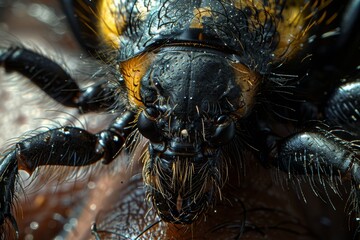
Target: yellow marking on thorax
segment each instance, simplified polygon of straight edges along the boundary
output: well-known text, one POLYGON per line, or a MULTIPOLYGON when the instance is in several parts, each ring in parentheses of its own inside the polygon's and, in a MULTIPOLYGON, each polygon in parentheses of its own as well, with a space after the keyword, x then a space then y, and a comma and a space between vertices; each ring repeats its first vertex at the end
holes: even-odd
POLYGON ((134 57, 130 59, 120 63, 119 68, 125 82, 128 94, 128 98, 130 103, 134 107, 140 107, 144 105, 141 101, 140 91, 141 85, 141 81, 143 77, 147 71, 155 55, 151 53, 146 53, 134 57))
POLYGON ((121 5, 120 1, 114 0, 104 0, 100 1, 99 8, 99 14, 98 12, 99 19, 98 26, 99 32, 103 39, 105 43, 112 47, 116 49, 120 48, 119 36, 121 35, 124 28, 126 24, 127 18, 126 20, 125 15, 120 13, 125 11, 121 5))
POLYGON ((203 8, 195 8, 193 12, 194 13, 194 17, 191 22, 190 24, 190 28, 194 28, 201 29, 203 28, 203 17, 211 17, 212 13, 211 12, 211 8, 209 7, 205 7, 203 8))
POLYGON ((276 26, 277 31, 279 34, 279 42, 277 47, 274 52, 275 57, 275 61, 280 61, 282 62, 292 58, 301 49, 303 44, 307 41, 310 30, 315 26, 330 19, 324 10, 331 2, 333 0, 319 0, 310 2, 305 0, 284 0, 280 1, 274 0, 268 0, 265 6, 264 4, 264 0, 238 0, 234 2, 234 6, 239 9, 243 9, 248 6, 255 14, 255 8, 258 13, 255 20, 254 14, 250 19, 255 28, 252 30, 257 31, 256 28, 260 26, 264 26, 271 16, 273 22, 276 26), (321 11, 321 16, 315 16, 315 14, 319 14, 321 11), (284 4, 284 7, 278 7, 284 4))
POLYGON ((240 109, 239 108, 236 112, 237 117, 241 118, 247 115, 248 114, 255 103, 255 98, 257 93, 258 87, 259 86, 261 82, 261 78, 259 74, 254 71, 250 70, 249 68, 244 65, 240 63, 236 63, 230 62, 229 64, 233 67, 236 78, 236 82, 239 87, 240 87, 241 91, 243 104, 240 109))
POLYGON ((315 26, 325 21, 328 17, 326 11, 322 11, 331 3, 331 0, 325 0, 309 2, 298 0, 300 1, 290 1, 286 8, 282 11, 282 21, 277 22, 277 28, 280 35, 280 41, 278 47, 275 52, 275 55, 283 60, 291 59, 303 46, 307 42, 309 35, 310 30, 315 26), (317 15, 321 12, 321 16, 314 16, 317 15))

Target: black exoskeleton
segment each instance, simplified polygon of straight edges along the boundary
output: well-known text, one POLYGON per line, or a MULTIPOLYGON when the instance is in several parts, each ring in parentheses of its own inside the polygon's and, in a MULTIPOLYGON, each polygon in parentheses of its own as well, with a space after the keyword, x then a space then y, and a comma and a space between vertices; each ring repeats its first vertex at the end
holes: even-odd
POLYGON ((93 135, 84 129, 68 126, 53 129, 19 141, 0 158, 0 226, 9 221, 15 230, 19 231, 12 210, 14 187, 19 169, 32 173, 39 165, 86 166, 101 160, 106 165, 116 158, 132 132, 137 131, 148 140, 148 153, 143 161, 143 178, 148 194, 158 215, 164 221, 177 224, 190 224, 198 220, 217 198, 226 178, 227 161, 223 149, 239 136, 247 141, 238 152, 251 151, 264 165, 277 168, 289 174, 330 179, 339 176, 352 182, 354 212, 359 215, 360 187, 360 80, 358 71, 359 61, 359 34, 357 30, 360 12, 359 1, 350 1, 348 5, 334 1, 335 7, 327 6, 323 1, 292 1, 184 0, 70 1, 62 0, 62 4, 75 36, 85 50, 99 60, 109 57, 109 66, 118 73, 119 84, 115 87, 103 81, 85 90, 80 89, 75 80, 58 64, 45 56, 20 46, 0 47, 0 65, 7 72, 17 72, 27 78, 53 99, 67 107, 78 108, 80 113, 107 111, 121 102, 125 102, 123 112, 104 130, 93 135), (333 27, 323 19, 330 19, 333 9, 339 5, 344 7, 336 23, 341 29, 331 36, 326 49, 321 44, 328 38, 316 32, 324 33, 333 27), (294 75, 276 74, 287 67, 294 70, 294 75), (313 77, 297 78, 306 67, 313 77), (278 131, 278 125, 290 126, 291 132, 278 131), (348 58, 346 67, 338 61, 337 57, 348 58), (307 63, 306 54, 312 54, 314 62, 307 63), (352 74, 345 81, 339 78, 352 74), (304 68, 296 66, 303 61, 304 68))

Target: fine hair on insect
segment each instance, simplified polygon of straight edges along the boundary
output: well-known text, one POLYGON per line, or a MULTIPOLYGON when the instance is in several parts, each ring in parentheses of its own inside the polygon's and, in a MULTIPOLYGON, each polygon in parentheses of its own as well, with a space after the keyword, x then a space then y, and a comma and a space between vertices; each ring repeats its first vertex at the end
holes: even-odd
POLYGON ((360 34, 357 29, 360 23, 360 5, 358 0, 185 0, 106 0, 12 1, 0 0, 0 98, 2 151, 0 155, 0 239, 310 239, 355 239, 359 238, 360 164, 360 34))

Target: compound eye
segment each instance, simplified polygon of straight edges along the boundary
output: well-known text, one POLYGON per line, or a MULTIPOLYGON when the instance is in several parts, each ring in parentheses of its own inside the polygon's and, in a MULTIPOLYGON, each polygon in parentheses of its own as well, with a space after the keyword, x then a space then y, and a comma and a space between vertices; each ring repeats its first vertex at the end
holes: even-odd
POLYGON ((210 139, 210 141, 213 145, 220 146, 225 144, 232 140, 235 134, 235 124, 231 118, 225 115, 221 115, 223 116, 218 117, 216 121, 215 120, 216 127, 213 135, 210 139))
POLYGON ((154 108, 150 107, 148 108, 147 108, 141 112, 138 118, 137 126, 139 131, 144 137, 148 139, 152 142, 160 142, 162 139, 161 131, 157 125, 157 119, 159 115, 159 112, 154 108))

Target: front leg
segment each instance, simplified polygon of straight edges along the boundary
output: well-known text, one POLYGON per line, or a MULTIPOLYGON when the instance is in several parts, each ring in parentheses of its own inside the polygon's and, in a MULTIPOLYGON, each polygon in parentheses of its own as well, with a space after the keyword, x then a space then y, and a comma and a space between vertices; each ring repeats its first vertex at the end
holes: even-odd
MULTIPOLYGON (((79 109, 80 113, 84 113, 94 111, 107 111, 117 106, 113 105, 119 100, 119 96, 115 93, 118 86, 114 86, 105 81, 99 83, 84 90, 81 90, 76 82, 65 69, 51 59, 33 51, 20 46, 4 49, 0 47, 0 66, 4 68, 8 72, 16 72, 27 78, 50 97, 62 105, 79 109)), ((119 82, 115 84, 121 84, 121 80, 119 82)))
POLYGON ((288 173, 289 178, 295 175, 301 175, 306 177, 310 183, 314 183, 314 179, 318 179, 323 186, 328 183, 331 188, 336 186, 336 182, 335 178, 340 178, 340 181, 351 181, 351 186, 350 195, 347 203, 351 205, 347 208, 356 229, 356 236, 358 236, 360 227, 358 220, 360 216, 360 148, 357 140, 353 141, 346 139, 342 136, 345 133, 329 131, 319 127, 310 131, 306 131, 295 134, 285 139, 279 141, 275 149, 270 153, 272 164, 276 166, 283 171, 288 173))
POLYGON ((319 175, 326 175, 331 177, 339 173, 344 178, 351 178, 358 190, 360 181, 360 147, 351 141, 337 136, 335 132, 327 130, 321 127, 317 127, 309 131, 300 132, 286 138, 278 142, 275 149, 270 153, 270 157, 272 164, 277 166, 282 170, 291 174, 301 174, 310 176, 319 175))
POLYGON ((272 165, 287 173, 290 179, 295 175, 299 175, 307 177, 309 182, 313 183, 314 179, 318 179, 321 184, 332 183, 335 177, 339 177, 343 180, 350 180, 352 184, 351 194, 349 203, 351 204, 350 213, 354 213, 357 219, 360 215, 360 146, 357 144, 358 140, 342 131, 332 131, 325 128, 320 126, 294 134, 283 139, 279 138, 272 134, 268 134, 268 154, 266 158, 268 165, 272 165))
POLYGON ((267 147, 275 150, 270 155, 274 162, 272 163, 279 166, 283 170, 290 173, 306 174, 312 176, 316 174, 322 175, 326 174, 330 176, 340 173, 344 177, 350 177, 355 184, 357 191, 360 191, 360 154, 359 137, 360 115, 359 111, 360 91, 360 85, 359 78, 348 82, 338 87, 330 96, 327 104, 324 109, 326 121, 335 126, 340 126, 343 131, 332 131, 325 128, 329 127, 322 126, 314 127, 308 131, 301 132, 288 137, 282 140, 278 140, 277 137, 268 132, 265 139, 268 139, 267 147))
MULTIPOLYGON (((350 178, 355 184, 356 190, 360 192, 360 155, 359 134, 360 114, 359 116, 360 87, 359 80, 351 80, 337 88, 330 96, 326 106, 324 108, 324 114, 312 114, 315 115, 324 115, 326 122, 338 127, 329 127, 324 124, 310 127, 302 131, 283 138, 276 135, 265 121, 258 121, 258 139, 263 139, 258 147, 261 151, 263 162, 269 165, 273 165, 290 174, 300 174, 312 177, 315 174, 321 176, 325 175, 331 177, 339 173, 344 178, 350 178), (341 129, 337 131, 331 129, 341 129)), ((360 194, 358 198, 360 202, 360 194)))
POLYGON ((327 107, 325 109, 325 115, 328 121, 333 125, 338 125, 355 135, 360 136, 360 71, 359 71, 356 78, 338 87, 331 95, 327 103, 327 107))
POLYGON ((18 234, 16 222, 11 212, 12 205, 14 194, 14 188, 18 170, 24 170, 31 174, 38 166, 51 165, 78 166, 83 166, 91 164, 101 160, 106 164, 112 161, 119 153, 127 137, 132 130, 132 124, 134 120, 134 113, 126 110, 123 115, 116 119, 109 128, 96 134, 92 134, 83 129, 72 127, 64 127, 53 129, 23 140, 19 142, 11 149, 7 153, 0 162, 0 236, 5 231, 3 226, 7 219, 15 230, 16 234, 18 234))

